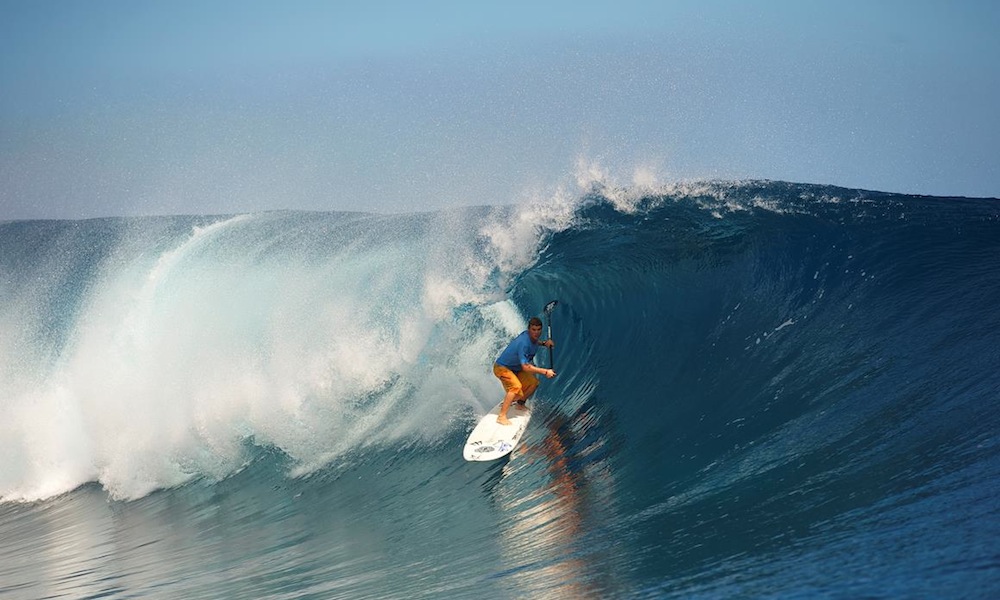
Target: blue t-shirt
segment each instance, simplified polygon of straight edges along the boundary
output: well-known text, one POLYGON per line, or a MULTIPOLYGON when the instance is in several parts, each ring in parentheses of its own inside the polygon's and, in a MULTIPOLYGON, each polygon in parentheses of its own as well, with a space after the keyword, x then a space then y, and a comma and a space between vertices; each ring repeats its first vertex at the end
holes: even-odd
POLYGON ((532 342, 527 331, 524 331, 514 339, 500 355, 496 361, 497 364, 508 368, 517 373, 522 370, 522 364, 532 363, 537 350, 538 344, 532 342))

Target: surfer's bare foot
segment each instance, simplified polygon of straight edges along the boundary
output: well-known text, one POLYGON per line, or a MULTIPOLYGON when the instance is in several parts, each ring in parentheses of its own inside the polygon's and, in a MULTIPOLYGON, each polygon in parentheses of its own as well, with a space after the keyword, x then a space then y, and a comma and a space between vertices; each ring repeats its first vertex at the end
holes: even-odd
POLYGON ((505 415, 499 415, 497 419, 497 423, 503 425, 510 425, 510 422, 505 415))

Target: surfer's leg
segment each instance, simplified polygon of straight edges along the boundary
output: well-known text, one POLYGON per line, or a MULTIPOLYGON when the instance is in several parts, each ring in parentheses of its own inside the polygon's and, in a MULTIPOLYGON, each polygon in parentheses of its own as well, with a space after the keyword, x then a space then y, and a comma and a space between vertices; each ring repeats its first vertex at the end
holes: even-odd
POLYGON ((501 408, 498 414, 497 422, 502 425, 509 425, 510 423, 507 417, 507 413, 513 401, 522 396, 522 390, 521 383, 517 374, 505 367, 498 365, 494 365, 494 374, 500 381, 506 392, 501 408))
POLYGON ((497 417, 497 423, 504 425, 510 425, 510 422, 506 415, 513 401, 519 394, 513 391, 510 391, 505 395, 503 403, 497 417))
POLYGON ((538 379, 534 374, 523 371, 517 374, 517 377, 521 386, 522 393, 521 397, 517 400, 518 408, 522 410, 527 409, 526 401, 533 395, 537 388, 538 384, 538 379))

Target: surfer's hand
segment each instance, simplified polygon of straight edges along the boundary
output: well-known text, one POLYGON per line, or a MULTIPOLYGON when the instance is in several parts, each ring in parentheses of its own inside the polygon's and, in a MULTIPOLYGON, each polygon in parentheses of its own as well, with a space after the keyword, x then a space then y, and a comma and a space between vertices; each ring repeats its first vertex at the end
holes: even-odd
POLYGON ((556 375, 555 371, 551 369, 547 369, 545 372, 545 376, 550 379, 555 377, 556 375))
POLYGON ((554 342, 551 338, 540 343, 540 345, 542 345, 550 349, 554 347, 554 342))

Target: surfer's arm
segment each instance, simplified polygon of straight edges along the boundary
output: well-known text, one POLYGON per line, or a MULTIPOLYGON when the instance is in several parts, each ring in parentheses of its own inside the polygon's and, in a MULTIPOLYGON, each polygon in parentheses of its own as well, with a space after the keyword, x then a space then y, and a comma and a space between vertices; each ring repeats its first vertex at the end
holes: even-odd
POLYGON ((555 376, 555 371, 551 369, 546 369, 540 368, 530 363, 522 363, 522 370, 531 373, 535 373, 539 374, 544 375, 548 378, 551 378, 555 376))

